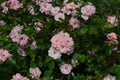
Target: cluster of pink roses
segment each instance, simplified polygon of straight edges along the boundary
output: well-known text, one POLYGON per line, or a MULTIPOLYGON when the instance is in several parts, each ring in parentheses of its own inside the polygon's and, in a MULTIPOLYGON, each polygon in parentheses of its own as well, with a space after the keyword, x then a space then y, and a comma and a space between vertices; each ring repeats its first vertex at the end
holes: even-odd
POLYGON ((7 50, 0 49, 0 63, 2 61, 3 62, 7 60, 8 58, 12 57, 12 53, 11 55, 7 50))
POLYGON ((80 21, 78 19, 74 18, 73 18, 76 14, 77 16, 77 10, 76 10, 79 6, 80 8, 80 4, 77 4, 77 6, 74 2, 68 3, 67 2, 69 1, 64 2, 63 0, 63 5, 65 5, 61 8, 57 6, 53 7, 55 6, 51 6, 53 5, 49 2, 52 2, 52 0, 47 1, 45 0, 40 0, 42 1, 37 0, 33 0, 36 4, 37 5, 41 6, 40 7, 40 9, 38 9, 42 12, 40 13, 45 13, 47 15, 54 16, 54 18, 56 21, 60 21, 60 23, 62 18, 64 21, 65 17, 65 13, 67 15, 72 15, 71 20, 70 18, 69 24, 74 28, 76 28, 80 26, 80 21))
MULTIPOLYGON (((118 22, 118 18, 115 16, 108 16, 107 18, 107 22, 108 22, 114 26, 117 26, 118 22)), ((112 32, 108 34, 107 35, 107 39, 111 41, 117 42, 117 37, 116 33, 112 32)))
MULTIPOLYGON (((31 67, 33 68, 29 68, 29 72, 31 77, 34 78, 39 78, 41 74, 41 72, 39 68, 37 67, 31 67)), ((11 80, 30 80, 30 79, 21 75, 20 73, 16 73, 15 76, 14 74, 11 80)))
POLYGON ((5 13, 7 13, 9 9, 17 10, 18 9, 23 7, 23 4, 21 3, 17 0, 10 0, 3 2, 1 5, 2 9, 3 8, 2 12, 5 13))
POLYGON ((52 47, 53 47, 62 53, 67 53, 69 55, 73 50, 74 46, 74 42, 72 38, 73 37, 69 37, 71 36, 67 33, 64 33, 62 30, 61 32, 57 34, 51 38, 52 47))
POLYGON ((16 42, 21 45, 26 45, 28 41, 28 36, 24 34, 21 34, 21 30, 23 29, 23 26, 18 25, 14 27, 12 31, 11 29, 11 31, 10 35, 9 35, 13 42, 16 42))

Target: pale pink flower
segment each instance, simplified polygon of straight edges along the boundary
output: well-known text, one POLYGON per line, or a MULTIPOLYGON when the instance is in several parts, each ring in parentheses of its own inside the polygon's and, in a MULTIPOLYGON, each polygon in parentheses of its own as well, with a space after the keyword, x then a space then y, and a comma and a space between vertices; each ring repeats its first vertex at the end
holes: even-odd
POLYGON ((32 78, 39 78, 41 74, 41 72, 39 68, 37 67, 33 67, 29 69, 30 75, 32 78))
POLYGON ((17 74, 15 76, 14 74, 11 80, 30 80, 28 78, 23 76, 19 73, 15 73, 17 74))
POLYGON ((54 17, 55 20, 57 21, 61 21, 62 18, 64 20, 65 19, 65 15, 62 13, 57 13, 54 17))
POLYGON ((91 16, 95 13, 96 9, 94 5, 87 4, 89 5, 86 5, 81 8, 81 12, 82 14, 87 16, 91 16))
POLYGON ((70 15, 71 14, 71 10, 70 10, 65 6, 60 10, 65 14, 70 15))
POLYGON ((13 42, 15 42, 19 43, 20 35, 16 30, 11 30, 10 35, 9 35, 13 42))
POLYGON ((52 47, 56 48, 56 49, 62 53, 67 53, 69 56, 70 53, 73 49, 74 43, 72 37, 69 37, 71 36, 67 33, 65 33, 61 31, 61 32, 57 34, 51 38, 52 47))
POLYGON ((16 10, 23 7, 23 4, 21 3, 17 0, 8 0, 7 3, 10 7, 10 9, 12 9, 16 10))
POLYGON ((26 45, 28 42, 28 36, 24 34, 23 33, 20 37, 19 44, 22 45, 26 45))
POLYGON ((7 60, 8 58, 12 57, 12 53, 11 55, 7 50, 0 49, 0 61, 4 61, 3 62, 7 60))
POLYGON ((80 27, 80 21, 79 20, 72 17, 69 21, 69 23, 73 28, 77 28, 80 27))
POLYGON ((73 2, 66 4, 67 9, 76 10, 74 9, 78 8, 78 5, 77 5, 73 2))
POLYGON ((2 10, 3 8, 2 13, 3 13, 7 14, 8 10, 8 7, 6 6, 6 2, 4 2, 1 4, 2 10))
POLYGON ((18 25, 13 28, 13 30, 15 30, 20 33, 23 28, 23 26, 22 26, 18 24, 18 25))
POLYGON ((67 64, 63 63, 60 67, 60 69, 61 73, 66 75, 69 74, 70 74, 72 67, 70 64, 67 64))
POLYGON ((108 75, 104 77, 103 80, 116 80, 116 77, 111 75, 108 75))
POLYGON ((119 19, 115 16, 108 16, 107 21, 108 22, 115 26, 117 26, 118 20, 119 19))
POLYGON ((19 46, 17 50, 17 51, 19 55, 24 56, 26 56, 24 49, 20 48, 19 46))
POLYGON ((44 3, 41 3, 40 8, 41 13, 50 14, 50 12, 52 8, 52 4, 46 3, 42 2, 44 3))
POLYGON ((3 26, 7 23, 2 20, 0 20, 0 26, 3 26))
POLYGON ((89 18, 89 16, 85 15, 82 14, 81 17, 85 20, 87 21, 89 18))
POLYGON ((113 32, 108 34, 107 35, 108 40, 109 40, 113 41, 117 39, 117 37, 116 33, 113 32))
POLYGON ((61 57, 61 53, 54 48, 52 46, 48 51, 48 55, 54 59, 60 59, 61 57))
POLYGON ((51 14, 54 16, 55 15, 60 11, 60 7, 53 7, 51 10, 51 14))
POLYGON ((71 13, 72 16, 76 16, 77 14, 77 10, 73 10, 71 13))

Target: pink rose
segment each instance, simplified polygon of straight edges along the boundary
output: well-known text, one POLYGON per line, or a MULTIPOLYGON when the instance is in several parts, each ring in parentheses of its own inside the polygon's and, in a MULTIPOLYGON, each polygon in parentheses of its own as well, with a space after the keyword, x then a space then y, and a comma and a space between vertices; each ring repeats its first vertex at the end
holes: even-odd
POLYGON ((85 6, 81 8, 81 13, 84 15, 91 16, 95 13, 96 9, 95 6, 88 4, 90 5, 85 5, 85 6))
POLYGON ((72 67, 70 64, 65 64, 65 63, 61 65, 60 68, 61 73, 66 75, 69 74, 70 74, 72 67))
POLYGON ((12 56, 7 50, 0 49, 0 61, 5 61, 12 56))
POLYGON ((69 21, 69 23, 73 28, 77 28, 80 27, 80 21, 79 20, 72 17, 69 21))
POLYGON ((20 37, 19 44, 22 45, 26 45, 28 42, 28 36, 27 36, 24 34, 23 33, 20 37))
POLYGON ((35 76, 35 78, 39 78, 41 74, 41 72, 39 68, 38 67, 34 67, 29 69, 30 75, 30 77, 31 75, 33 79, 35 76))
POLYGON ((28 78, 23 76, 19 73, 15 73, 17 74, 12 76, 14 77, 10 80, 30 80, 28 78))
POLYGON ((114 32, 107 34, 107 36, 108 40, 109 40, 113 41, 117 39, 117 37, 116 33, 112 33, 114 32))

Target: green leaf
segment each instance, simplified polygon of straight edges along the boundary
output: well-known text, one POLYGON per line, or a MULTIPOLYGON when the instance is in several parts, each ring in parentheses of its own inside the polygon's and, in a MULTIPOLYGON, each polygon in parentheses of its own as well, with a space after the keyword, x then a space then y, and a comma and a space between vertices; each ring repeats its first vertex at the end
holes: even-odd
POLYGON ((88 30, 89 29, 83 28, 81 30, 81 34, 85 34, 88 30))
POLYGON ((49 64, 49 69, 54 69, 55 65, 54 61, 51 61, 49 64))
POLYGON ((46 70, 44 73, 44 77, 51 77, 52 75, 52 70, 46 70))

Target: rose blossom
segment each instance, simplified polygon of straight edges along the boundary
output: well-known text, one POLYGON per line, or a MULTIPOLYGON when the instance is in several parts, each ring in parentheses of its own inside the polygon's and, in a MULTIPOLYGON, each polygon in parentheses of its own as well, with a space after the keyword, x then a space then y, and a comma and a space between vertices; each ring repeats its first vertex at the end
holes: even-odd
POLYGON ((65 15, 62 13, 57 13, 54 17, 55 20, 58 21, 62 21, 59 19, 63 19, 64 20, 65 19, 65 15))
POLYGON ((46 3, 42 2, 44 3, 41 3, 40 7, 40 11, 43 13, 48 14, 50 14, 50 12, 52 8, 52 4, 46 3))
POLYGON ((53 16, 57 14, 60 10, 60 7, 53 7, 51 10, 51 12, 53 16))
POLYGON ((74 43, 72 37, 69 37, 71 36, 67 33, 65 33, 61 31, 61 32, 57 34, 51 38, 52 47, 56 48, 56 49, 62 53, 67 53, 69 56, 70 52, 72 52, 74 45, 74 43))
POLYGON ((15 73, 17 74, 15 76, 14 74, 11 80, 30 80, 28 78, 23 76, 19 73, 15 73))
POLYGON ((65 6, 60 10, 65 14, 70 15, 71 14, 71 10, 70 10, 65 6))
POLYGON ((48 51, 48 55, 54 59, 60 59, 61 55, 62 54, 58 51, 54 49, 56 48, 51 47, 48 51))
POLYGON ((37 67, 33 67, 29 69, 30 75, 31 76, 33 77, 31 78, 39 78, 41 74, 41 72, 39 68, 37 67))
POLYGON ((92 16, 95 12, 96 9, 94 5, 87 4, 89 5, 85 5, 85 6, 81 8, 81 12, 83 15, 92 16))
POLYGON ((116 77, 111 75, 108 75, 104 77, 103 80, 116 80, 116 77))
POLYGON ((72 17, 69 21, 69 23, 73 28, 77 28, 80 27, 80 21, 79 20, 72 17))
POLYGON ((116 33, 113 32, 108 34, 107 35, 108 40, 109 40, 113 41, 117 39, 116 33))
POLYGON ((117 26, 118 18, 115 17, 117 16, 108 16, 107 21, 108 23, 109 21, 112 25, 117 26))
POLYGON ((89 18, 89 16, 85 15, 81 15, 82 18, 87 21, 89 18))
POLYGON ((26 45, 28 41, 28 36, 27 36, 24 34, 23 33, 20 37, 19 44, 22 45, 26 45))
POLYGON ((11 30, 10 35, 9 35, 13 42, 15 42, 19 43, 20 35, 16 30, 11 30))
POLYGON ((13 28, 13 30, 16 30, 17 32, 21 32, 21 31, 23 28, 23 26, 22 26, 18 24, 18 25, 13 28))
POLYGON ((63 63, 60 67, 60 69, 61 73, 66 75, 69 74, 70 74, 72 67, 70 64, 67 64, 63 63))
POLYGON ((3 13, 7 14, 8 10, 8 7, 6 6, 6 2, 4 2, 1 4, 2 10, 3 8, 2 13, 3 13))
POLYGON ((0 49, 0 61, 5 61, 13 55, 11 54, 6 50, 0 49))
POLYGON ((7 3, 10 7, 10 9, 12 9, 16 10, 23 7, 23 4, 21 3, 17 0, 8 0, 7 3))

